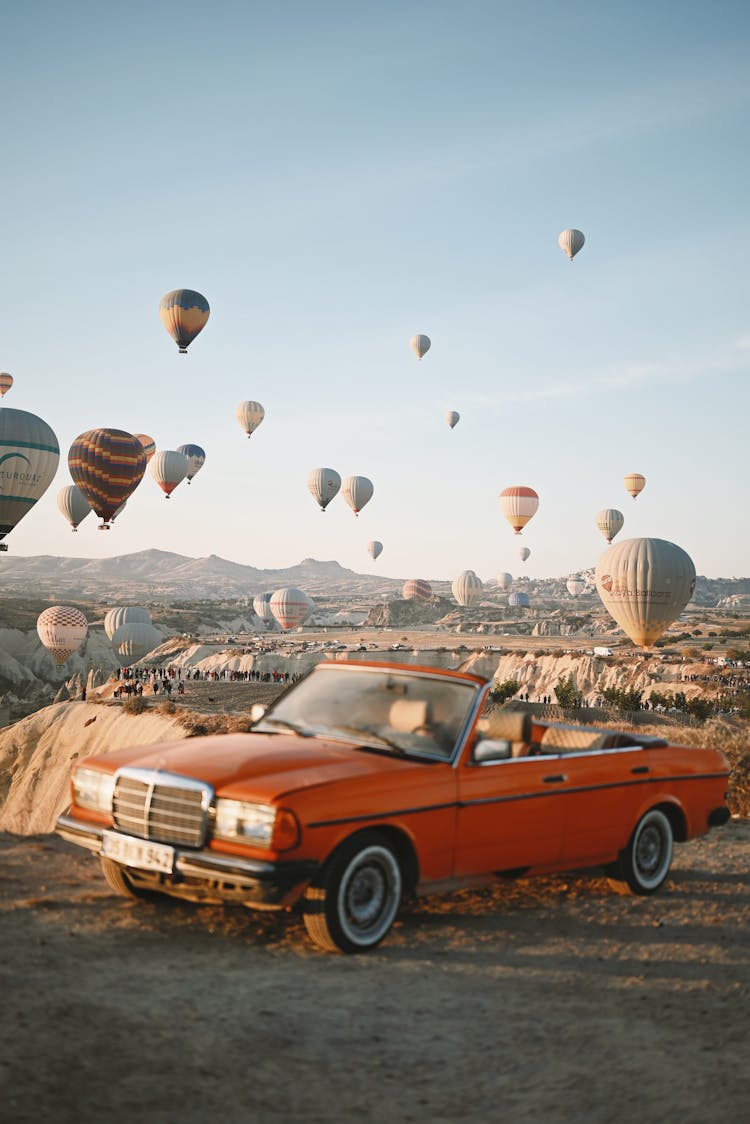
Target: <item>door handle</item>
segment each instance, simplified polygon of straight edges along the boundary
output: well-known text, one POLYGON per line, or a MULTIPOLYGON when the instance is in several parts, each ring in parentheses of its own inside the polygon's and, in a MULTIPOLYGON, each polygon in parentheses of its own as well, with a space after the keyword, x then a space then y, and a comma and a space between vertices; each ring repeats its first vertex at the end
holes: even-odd
POLYGON ((563 783, 567 781, 567 775, 563 774, 553 774, 555 775, 550 775, 543 778, 544 783, 563 783))
POLYGON ((650 772, 650 768, 646 765, 642 765, 631 768, 631 774, 646 774, 650 772))

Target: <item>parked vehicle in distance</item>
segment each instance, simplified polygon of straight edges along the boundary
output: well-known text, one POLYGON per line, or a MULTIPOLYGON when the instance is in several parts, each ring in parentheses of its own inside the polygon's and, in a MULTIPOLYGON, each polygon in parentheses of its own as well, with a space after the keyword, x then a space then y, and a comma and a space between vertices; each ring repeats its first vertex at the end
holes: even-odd
POLYGON ((308 934, 322 949, 361 952, 375 947, 388 933, 404 896, 479 885, 503 876, 600 867, 641 895, 656 892, 668 876, 674 843, 691 839, 726 821, 727 759, 718 750, 673 746, 660 739, 616 731, 537 722, 523 709, 485 709, 492 683, 466 673, 380 662, 321 662, 261 715, 250 733, 205 736, 82 758, 71 774, 72 807, 56 821, 60 836, 100 856, 104 875, 113 890, 135 898, 156 891, 202 902, 230 901, 261 908, 301 907, 308 934))

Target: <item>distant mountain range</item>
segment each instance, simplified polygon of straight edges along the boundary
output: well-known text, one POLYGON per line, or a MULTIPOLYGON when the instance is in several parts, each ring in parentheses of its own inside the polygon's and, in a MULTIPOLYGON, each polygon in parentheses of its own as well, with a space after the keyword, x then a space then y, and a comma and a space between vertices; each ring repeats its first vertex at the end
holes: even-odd
MULTIPOLYGON (((151 602, 239 600, 288 585, 297 586, 312 597, 322 599, 359 599, 370 601, 399 595, 404 579, 357 573, 332 560, 324 561, 308 558, 289 568, 260 569, 214 556, 195 558, 153 549, 104 559, 71 558, 51 556, 19 557, 9 553, 0 556, 0 594, 15 596, 41 596, 107 600, 116 603, 145 598, 151 602)), ((698 577, 693 605, 730 607, 734 598, 738 608, 746 608, 750 590, 750 579, 710 579, 698 577)), ((516 583, 538 598, 566 598, 565 578, 529 579, 519 575, 516 583)), ((592 571, 586 573, 589 589, 577 600, 582 609, 594 595, 592 571)), ((431 580, 434 593, 450 598, 450 582, 431 580)), ((487 586, 488 593, 495 593, 494 582, 487 586)))

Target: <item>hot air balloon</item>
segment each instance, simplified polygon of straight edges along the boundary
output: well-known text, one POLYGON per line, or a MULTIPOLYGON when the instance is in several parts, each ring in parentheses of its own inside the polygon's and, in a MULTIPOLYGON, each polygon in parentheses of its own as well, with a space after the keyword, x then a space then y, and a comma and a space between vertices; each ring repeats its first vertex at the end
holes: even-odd
POLYGON ((88 628, 87 619, 81 611, 73 607, 56 605, 45 609, 37 619, 37 631, 40 639, 45 648, 52 653, 58 666, 65 663, 70 656, 79 649, 86 638, 88 628))
POLYGON ((405 582, 402 588, 402 599, 407 601, 414 600, 422 600, 427 601, 432 599, 433 595, 433 591, 431 585, 428 581, 421 579, 410 579, 405 582))
POLYGON ((187 456, 175 450, 163 450, 156 452, 150 462, 149 467, 151 474, 168 499, 173 491, 186 476, 189 470, 189 461, 187 456))
POLYGON ((460 419, 460 414, 456 411, 447 411, 445 415, 445 420, 452 430, 456 425, 460 419))
POLYGON ((6 372, 0 372, 0 398, 5 396, 6 393, 12 388, 14 381, 13 376, 6 372))
POLYGON ((529 548, 525 547, 521 547, 518 552, 520 560, 524 563, 530 556, 531 552, 529 548))
POLYGON ((240 403, 236 409, 236 417, 249 439, 252 434, 263 421, 265 414, 264 407, 258 402, 249 400, 240 403))
POLYGON ((176 451, 184 455, 188 461, 188 465, 187 480, 189 485, 193 478, 199 471, 205 462, 206 456, 205 450, 201 447, 195 444, 184 444, 177 447, 176 451))
POLYGON ((356 516, 363 507, 369 502, 374 492, 374 486, 370 480, 362 476, 349 476, 342 483, 342 495, 345 501, 353 511, 356 516))
POLYGON ((630 473, 624 476, 624 484, 626 489, 634 499, 637 497, 644 488, 646 483, 646 477, 638 473, 630 473))
POLYGON ((129 665, 141 659, 164 642, 164 637, 151 623, 139 622, 129 622, 120 625, 113 634, 111 641, 113 646, 124 665, 129 665))
POLYGON ((75 533, 79 525, 91 512, 91 508, 86 498, 75 485, 69 485, 61 488, 58 493, 57 498, 58 509, 69 523, 75 533))
POLYGON ((607 611, 636 645, 649 648, 680 614, 693 595, 696 577, 695 568, 689 555, 680 547, 670 542, 654 538, 637 538, 623 541, 608 548, 597 562, 595 573, 596 589, 607 611))
POLYGON ((313 607, 311 601, 303 591, 293 587, 283 587, 272 594, 269 605, 271 613, 283 630, 289 630, 301 626, 313 607))
POLYGON ((513 579, 511 573, 503 572, 497 575, 497 583, 499 588, 504 592, 509 590, 512 584, 513 579))
POLYGON ((499 495, 499 501, 502 513, 514 529, 515 533, 520 534, 523 528, 535 514, 539 506, 539 498, 534 489, 524 486, 513 486, 504 489, 499 495))
POLYGON ((210 315, 210 308, 207 299, 199 293, 189 289, 177 289, 167 293, 161 300, 159 310, 162 323, 177 345, 180 354, 187 354, 187 348, 204 327, 210 315))
POLYGON ((597 514, 596 521, 597 527, 605 537, 608 543, 611 543, 613 538, 617 535, 624 525, 624 516, 618 509, 603 509, 597 514))
POLYGON ((578 596, 586 589, 586 582, 580 578, 572 577, 567 580, 566 587, 569 594, 574 597, 578 596))
POLYGON ((558 241, 561 248, 571 261, 584 245, 585 241, 585 235, 579 230, 572 228, 562 231, 559 236, 558 241))
POLYGON ((152 624, 150 614, 144 608, 136 606, 119 606, 111 609, 105 614, 103 625, 106 636, 111 642, 116 631, 122 625, 139 623, 152 624))
POLYGON ((374 540, 368 543, 367 550, 373 560, 377 559, 383 550, 383 543, 378 541, 374 540))
POLYGON ((477 602, 481 597, 483 589, 483 583, 473 570, 466 570, 452 581, 452 593, 460 607, 467 607, 477 602))
POLYGON ((516 608, 528 608, 530 604, 529 594, 520 591, 518 592, 510 592, 508 600, 509 607, 516 608))
POLYGON ((83 432, 71 445, 68 456, 68 464, 72 478, 95 512, 103 521, 99 529, 107 529, 114 514, 124 501, 131 495, 142 479, 146 465, 145 449, 137 437, 125 431, 107 428, 101 428, 83 432))
POLYGON ((423 334, 416 334, 410 341, 410 345, 420 361, 432 345, 429 337, 423 334))
POLYGON ((307 478, 307 487, 323 512, 331 501, 339 492, 341 485, 340 475, 333 468, 319 467, 310 471, 307 478))
POLYGON ((139 433, 134 435, 140 441, 144 448, 147 462, 150 461, 156 450, 156 444, 154 439, 147 434, 139 433))
MULTIPOLYGON (((49 425, 39 417, 26 411, 4 408, 0 412, 0 540, 5 538, 37 502, 52 482, 59 462, 59 445, 55 434, 49 425)), ((7 551, 7 543, 0 542, 0 550, 7 551)))

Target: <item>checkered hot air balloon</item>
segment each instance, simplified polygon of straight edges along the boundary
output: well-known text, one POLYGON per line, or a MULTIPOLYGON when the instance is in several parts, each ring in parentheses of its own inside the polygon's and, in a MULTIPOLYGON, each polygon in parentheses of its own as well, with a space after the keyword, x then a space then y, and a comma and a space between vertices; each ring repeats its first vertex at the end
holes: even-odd
POLYGON ((37 621, 37 631, 42 644, 54 657, 58 665, 65 663, 70 656, 79 649, 86 638, 88 628, 87 619, 81 611, 73 607, 56 605, 45 609, 40 615, 37 621))

